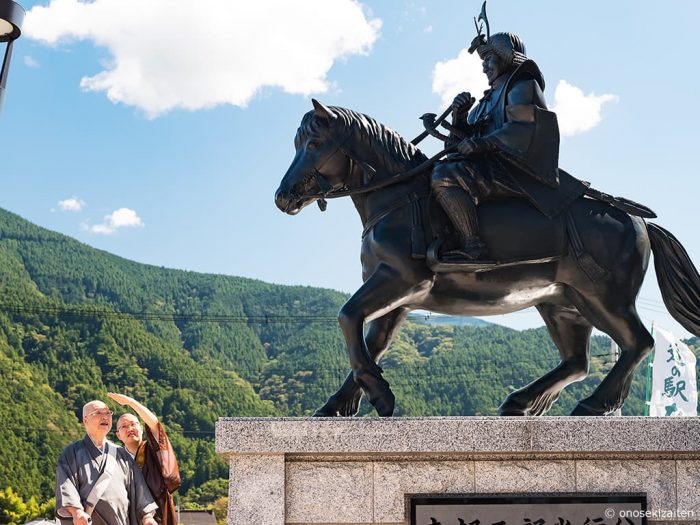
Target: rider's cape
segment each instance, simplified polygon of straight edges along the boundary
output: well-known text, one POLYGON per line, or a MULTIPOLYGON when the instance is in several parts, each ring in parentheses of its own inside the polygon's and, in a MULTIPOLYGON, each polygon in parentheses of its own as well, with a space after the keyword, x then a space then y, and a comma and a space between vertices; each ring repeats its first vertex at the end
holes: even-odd
MULTIPOLYGON (((523 194, 544 214, 549 217, 556 216, 585 192, 587 186, 558 167, 559 139, 559 129, 555 113, 539 107, 535 104, 507 104, 508 94, 516 83, 523 80, 535 80, 544 91, 544 77, 533 60, 527 60, 515 70, 504 84, 493 94, 495 101, 489 111, 487 120, 489 130, 481 136, 496 139, 499 146, 501 162, 494 164, 501 164, 523 194)), ((503 170, 499 170, 494 176, 504 176, 503 170)))

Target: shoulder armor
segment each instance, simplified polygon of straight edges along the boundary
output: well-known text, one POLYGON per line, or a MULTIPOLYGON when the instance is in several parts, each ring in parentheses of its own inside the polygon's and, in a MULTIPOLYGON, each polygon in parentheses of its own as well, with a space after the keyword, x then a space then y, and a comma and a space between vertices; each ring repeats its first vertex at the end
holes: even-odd
POLYGON ((515 81, 511 86, 507 96, 507 104, 512 105, 534 105, 546 109, 546 102, 542 91, 536 80, 531 78, 515 81))
POLYGON ((545 91, 545 81, 542 73, 536 63, 532 60, 528 59, 519 66, 517 68, 509 79, 509 83, 512 83, 530 78, 536 81, 542 91, 545 91))

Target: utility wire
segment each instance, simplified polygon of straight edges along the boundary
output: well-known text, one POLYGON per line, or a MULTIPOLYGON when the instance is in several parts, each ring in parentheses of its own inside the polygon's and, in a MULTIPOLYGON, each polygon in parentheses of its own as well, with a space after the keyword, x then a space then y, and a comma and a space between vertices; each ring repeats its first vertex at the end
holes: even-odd
MULTIPOLYGON (((241 314, 237 315, 227 314, 191 314, 161 313, 140 311, 119 311, 83 306, 36 306, 16 304, 0 303, 0 310, 10 313, 23 314, 55 315, 65 317, 86 318, 123 319, 134 319, 150 321, 168 321, 181 322, 185 321, 209 323, 258 324, 275 324, 295 322, 312 322, 337 323, 337 316, 316 314, 308 315, 282 314, 241 314)), ((669 315, 661 301, 643 298, 639 298, 640 308, 651 312, 669 315)), ((425 319, 432 319, 428 314, 425 319)), ((434 318, 439 320, 439 315, 434 318)), ((513 313, 525 313, 521 311, 513 313)))
POLYGON ((146 312, 124 312, 81 307, 73 308, 42 306, 32 306, 5 304, 0 304, 0 311, 19 314, 55 315, 65 317, 119 319, 133 319, 153 321, 186 321, 212 323, 270 324, 276 323, 303 322, 330 322, 337 323, 337 316, 319 315, 278 315, 274 314, 254 315, 179 314, 165 314, 146 312))

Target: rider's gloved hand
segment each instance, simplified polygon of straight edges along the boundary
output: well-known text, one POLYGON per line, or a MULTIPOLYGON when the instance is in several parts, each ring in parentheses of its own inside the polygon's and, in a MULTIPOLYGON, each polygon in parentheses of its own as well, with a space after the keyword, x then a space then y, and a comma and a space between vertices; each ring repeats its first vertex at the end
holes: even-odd
POLYGON ((489 152, 497 151, 498 149, 492 141, 486 138, 466 138, 457 145, 457 149, 459 153, 465 156, 476 154, 481 154, 489 152))
POLYGON ((464 116, 466 115, 473 104, 474 104, 475 100, 469 92, 462 92, 455 97, 452 104, 452 110, 455 115, 464 116))

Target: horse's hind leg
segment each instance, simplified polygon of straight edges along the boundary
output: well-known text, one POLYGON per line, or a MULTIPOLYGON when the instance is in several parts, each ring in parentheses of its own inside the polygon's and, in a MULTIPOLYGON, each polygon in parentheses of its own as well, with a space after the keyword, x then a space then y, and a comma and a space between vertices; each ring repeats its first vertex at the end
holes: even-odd
POLYGON ((622 406, 629 392, 635 370, 651 351, 654 342, 652 337, 639 318, 634 303, 628 306, 615 308, 608 308, 598 303, 586 300, 580 296, 576 303, 580 310, 593 323, 595 327, 605 332, 617 343, 621 350, 620 358, 590 397, 579 402, 571 415, 603 415, 616 410, 622 406))
POLYGON ((541 304, 536 306, 544 320, 550 335, 560 353, 561 361, 556 367, 540 378, 507 396, 497 412, 502 416, 541 415, 548 411, 559 396, 563 388, 569 384, 584 378, 588 371, 588 348, 592 325, 573 307, 566 307, 549 304, 541 304))
MULTIPOLYGON (((411 310, 407 308, 398 308, 369 323, 365 340, 369 353, 375 363, 379 363, 384 353, 389 347, 401 324, 411 310)), ((358 412, 363 389, 354 381, 352 372, 347 375, 339 390, 330 397, 326 403, 313 414, 314 417, 348 417, 354 415, 358 412)))

